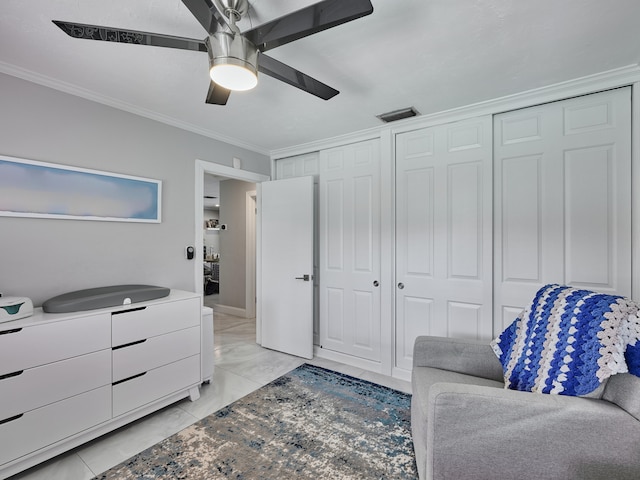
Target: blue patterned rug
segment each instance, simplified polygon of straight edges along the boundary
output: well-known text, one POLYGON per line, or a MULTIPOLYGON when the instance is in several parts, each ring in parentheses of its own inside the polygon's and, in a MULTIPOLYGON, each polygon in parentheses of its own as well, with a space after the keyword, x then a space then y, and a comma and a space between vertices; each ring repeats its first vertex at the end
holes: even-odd
POLYGON ((200 480, 221 479, 253 480, 258 479, 418 479, 410 431, 410 395, 332 371, 306 364, 109 470, 97 478, 125 480, 178 479, 200 480))

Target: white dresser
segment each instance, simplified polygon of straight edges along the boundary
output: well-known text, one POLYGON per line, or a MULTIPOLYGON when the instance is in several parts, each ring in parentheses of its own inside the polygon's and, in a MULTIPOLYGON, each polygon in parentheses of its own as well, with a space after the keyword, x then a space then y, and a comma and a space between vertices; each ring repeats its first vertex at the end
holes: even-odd
POLYGON ((202 321, 201 312, 201 295, 173 290, 169 296, 156 300, 111 308, 64 314, 50 314, 36 308, 33 316, 0 324, 0 478, 5 478, 119 427, 187 396, 193 401, 199 398, 199 386, 203 380, 201 370, 202 321))

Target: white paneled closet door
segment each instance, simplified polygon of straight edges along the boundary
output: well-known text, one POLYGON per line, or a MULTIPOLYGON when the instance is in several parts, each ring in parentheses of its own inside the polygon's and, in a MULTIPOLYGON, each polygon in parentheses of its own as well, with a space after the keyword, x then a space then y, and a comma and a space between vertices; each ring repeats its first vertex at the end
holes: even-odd
POLYGON ((376 362, 381 359, 380 292, 380 183, 379 142, 377 139, 320 151, 320 342, 322 348, 376 362))
POLYGON ((497 115, 494 119, 495 191, 495 254, 494 295, 497 333, 509 325, 532 299, 538 288, 547 283, 562 283, 613 294, 631 295, 631 89, 628 87, 497 115))
POLYGON ((396 315, 395 366, 410 371, 412 364, 413 344, 418 335, 430 335, 488 340, 492 334, 492 125, 490 115, 467 121, 437 126, 400 134, 396 138, 396 315))

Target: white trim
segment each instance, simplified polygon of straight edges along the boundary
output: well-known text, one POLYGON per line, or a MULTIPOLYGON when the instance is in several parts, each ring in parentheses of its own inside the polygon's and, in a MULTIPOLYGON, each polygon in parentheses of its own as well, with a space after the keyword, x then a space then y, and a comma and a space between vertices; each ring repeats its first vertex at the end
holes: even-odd
POLYGON ((414 122, 403 125, 398 124, 393 133, 399 133, 436 125, 487 115, 493 115, 551 102, 563 100, 600 91, 629 85, 636 81, 640 80, 640 68, 637 64, 616 69, 571 80, 522 92, 446 111, 423 117, 418 117, 414 122))
POLYGON ((187 131, 242 148, 262 154, 268 155, 269 151, 256 145, 250 144, 238 139, 219 134, 201 127, 130 103, 97 93, 74 84, 51 78, 38 73, 9 64, 0 61, 0 72, 15 77, 69 94, 153 120, 187 131))
POLYGON ((327 349, 314 345, 314 357, 322 358, 338 362, 373 372, 384 374, 381 363, 365 359, 352 355, 342 353, 327 349))
POLYGON ((399 121, 344 135, 296 146, 271 151, 270 155, 274 159, 282 158, 361 141, 379 136, 381 131, 393 124, 393 134, 399 133, 490 114, 495 114, 568 98, 613 88, 630 85, 640 80, 640 67, 638 63, 603 72, 586 76, 571 80, 465 106, 399 121))
POLYGON ((262 186, 260 182, 256 186, 256 206, 257 210, 256 225, 256 309, 256 343, 261 346, 262 342, 262 310, 261 306, 262 302, 262 243, 261 239, 262 225, 262 204, 262 186))
POLYGON ((395 357, 395 243, 395 157, 394 153, 395 145, 395 137, 391 135, 391 131, 387 128, 381 132, 379 144, 380 148, 379 164, 381 181, 380 186, 380 276, 379 280, 381 292, 381 321, 380 326, 382 339, 391 338, 391 348, 383 348, 386 342, 381 341, 381 349, 380 356, 382 367, 382 374, 391 375, 395 357))
POLYGON ((336 137, 312 142, 305 144, 273 151, 271 153, 271 157, 274 161, 278 159, 305 154, 316 152, 322 149, 332 148, 379 138, 380 136, 381 127, 375 127, 375 128, 359 131, 336 137))
POLYGON ((631 187, 632 217, 631 222, 632 226, 631 239, 632 243, 631 262, 631 295, 636 301, 640 300, 640 190, 639 192, 640 184, 640 80, 632 85, 632 93, 631 148, 631 187))
POLYGON ((195 159, 195 166, 194 197, 195 210, 194 241, 195 245, 194 268, 194 292, 203 295, 203 274, 202 269, 204 238, 203 240, 204 204, 203 194, 204 188, 204 174, 206 173, 249 182, 258 183, 269 180, 269 176, 234 168, 211 162, 195 159))
POLYGON ((245 200, 246 210, 245 216, 246 220, 246 242, 245 271, 246 278, 245 299, 245 308, 247 318, 252 318, 256 316, 256 235, 257 209, 256 190, 246 192, 245 200))
POLYGON ((408 370, 403 369, 396 367, 394 367, 392 373, 392 377, 411 382, 412 372, 408 370))

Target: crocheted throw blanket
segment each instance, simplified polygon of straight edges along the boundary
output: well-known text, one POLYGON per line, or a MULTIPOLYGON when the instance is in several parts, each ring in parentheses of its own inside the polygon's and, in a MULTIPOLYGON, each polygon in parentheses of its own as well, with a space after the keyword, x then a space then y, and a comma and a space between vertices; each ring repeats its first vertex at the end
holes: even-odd
POLYGON ((628 372, 640 377, 640 332, 639 305, 627 298, 551 284, 540 289, 529 307, 499 336, 491 344, 503 367, 506 388, 542 393, 569 395, 585 395, 593 391, 605 380, 614 374, 628 372))

